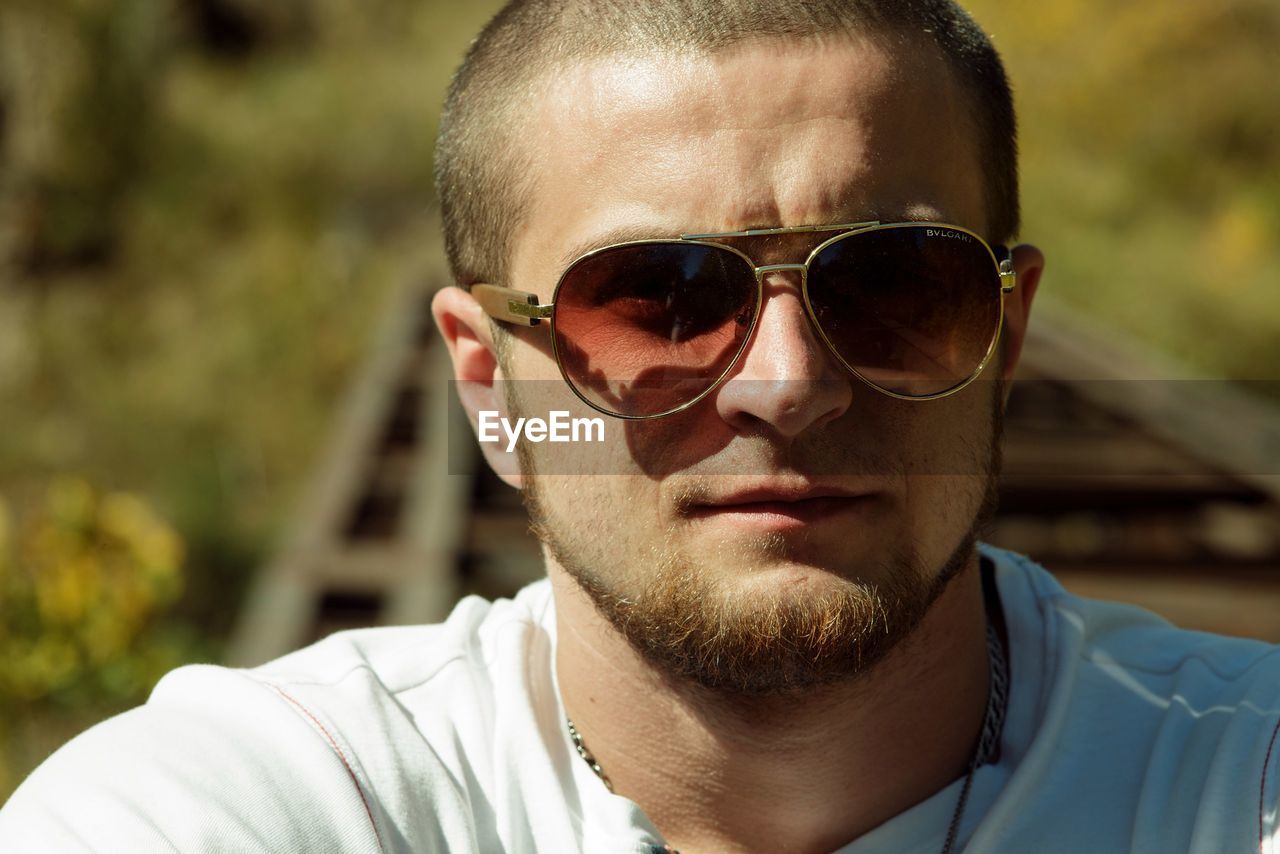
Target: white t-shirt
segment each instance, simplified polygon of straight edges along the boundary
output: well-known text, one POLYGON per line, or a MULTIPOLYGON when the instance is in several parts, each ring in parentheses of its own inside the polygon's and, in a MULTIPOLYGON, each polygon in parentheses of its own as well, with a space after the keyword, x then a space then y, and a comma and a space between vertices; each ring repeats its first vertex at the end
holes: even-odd
MULTIPOLYGON (((255 670, 190 665, 166 675, 145 705, 100 724, 68 743, 33 773, 0 812, 0 850, 14 854, 75 851, 144 852, 650 852, 662 837, 634 803, 610 793, 572 749, 555 680, 553 599, 544 579, 509 600, 464 599, 443 625, 346 631, 255 670)), ((977 770, 959 838, 965 852, 1179 852, 1280 854, 1280 647, 1176 629, 1144 610, 1074 597, 1029 559, 983 545, 994 562, 1010 640, 1011 691, 999 762, 977 770)), ((956 782, 841 849, 844 854, 939 852, 961 787, 956 782)))

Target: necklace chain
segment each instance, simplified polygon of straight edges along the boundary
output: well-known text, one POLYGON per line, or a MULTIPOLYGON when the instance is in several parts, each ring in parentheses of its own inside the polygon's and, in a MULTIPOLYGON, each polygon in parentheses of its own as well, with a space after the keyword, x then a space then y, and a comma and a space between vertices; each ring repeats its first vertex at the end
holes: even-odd
POLYGON ((988 620, 986 628, 986 641, 990 677, 988 699, 982 730, 961 789, 957 804, 952 816, 941 854, 952 854, 956 844, 961 823, 976 771, 981 766, 995 760, 999 752, 999 745, 1008 703, 1008 662, 1005 650, 994 625, 988 620))
POLYGON ((613 786, 592 754, 586 749, 581 735, 576 728, 571 719, 566 718, 568 730, 578 754, 588 765, 604 784, 608 791, 613 792, 613 786))
MULTIPOLYGON (((1007 709, 1009 688, 1009 672, 1007 655, 994 625, 988 620, 986 627, 986 643, 990 676, 988 700, 981 732, 970 762, 942 849, 942 854, 953 854, 975 774, 978 768, 995 760, 998 756, 1000 739, 1007 709)), ((567 727, 576 751, 611 793, 615 790, 599 763, 586 747, 581 735, 571 720, 566 717, 567 727)), ((671 854, 680 854, 669 846, 662 846, 654 850, 671 854)))

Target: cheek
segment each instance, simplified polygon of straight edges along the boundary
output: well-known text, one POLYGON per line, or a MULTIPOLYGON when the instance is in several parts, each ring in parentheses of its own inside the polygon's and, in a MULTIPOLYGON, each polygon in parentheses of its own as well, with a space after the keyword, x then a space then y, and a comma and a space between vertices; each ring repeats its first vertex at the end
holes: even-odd
POLYGON ((953 396, 931 401, 901 401, 892 428, 898 437, 897 444, 903 451, 907 472, 912 475, 942 477, 960 480, 986 478, 991 470, 995 437, 995 404, 999 391, 994 383, 977 381, 953 396))
POLYGON ((922 407, 917 414, 902 424, 900 433, 907 473, 905 479, 907 512, 905 522, 925 559, 932 565, 944 559, 970 529, 981 508, 993 470, 994 417, 987 383, 976 383, 969 388, 950 398, 910 405, 922 407))
POLYGON ((709 464, 734 440, 735 433, 716 413, 711 400, 705 399, 689 410, 653 420, 629 422, 625 428, 627 459, 648 477, 661 479, 697 468, 702 474, 741 474, 750 473, 709 464))
POLYGON ((551 556, 562 565, 584 571, 613 585, 630 583, 647 576, 661 555, 668 533, 654 510, 654 482, 644 477, 611 476, 539 476, 537 484, 541 531, 535 531, 551 550, 551 556))

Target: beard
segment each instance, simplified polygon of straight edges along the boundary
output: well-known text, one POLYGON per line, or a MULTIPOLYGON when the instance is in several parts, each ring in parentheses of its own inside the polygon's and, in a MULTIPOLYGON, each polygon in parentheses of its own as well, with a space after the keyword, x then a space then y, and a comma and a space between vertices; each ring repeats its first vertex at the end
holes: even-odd
POLYGON ((741 584, 727 583, 722 571, 708 571, 708 560, 694 560, 668 538, 637 548, 596 522, 591 525, 558 519, 546 497, 533 453, 522 443, 517 447, 525 477, 522 495, 535 535, 606 620, 657 673, 683 686, 695 686, 725 698, 751 699, 795 694, 857 678, 871 670, 914 632, 949 584, 969 566, 977 541, 987 530, 997 507, 1003 421, 1002 384, 997 383, 990 446, 973 449, 983 491, 976 513, 941 565, 923 566, 914 543, 884 549, 882 554, 860 566, 829 567, 803 584, 751 584, 751 579, 769 559, 786 558, 797 545, 781 535, 765 533, 718 545, 711 561, 717 570, 730 568, 741 584))

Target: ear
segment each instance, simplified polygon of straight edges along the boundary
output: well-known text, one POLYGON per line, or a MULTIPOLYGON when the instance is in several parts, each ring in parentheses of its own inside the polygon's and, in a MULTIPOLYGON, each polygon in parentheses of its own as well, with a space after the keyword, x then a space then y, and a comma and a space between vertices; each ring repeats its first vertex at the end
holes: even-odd
MULTIPOLYGON (((480 412, 497 412, 499 417, 507 418, 509 414, 502 388, 503 377, 489 319, 472 295, 459 287, 449 286, 437 291, 432 300, 431 311, 450 355, 457 393, 473 430, 479 439, 480 412)), ((523 482, 517 454, 506 451, 506 441, 498 430, 499 442, 478 442, 488 464, 503 481, 519 490, 523 482)))
POLYGON ((1004 357, 1002 375, 1004 383, 1006 404, 1012 385, 1012 380, 1019 362, 1027 331, 1031 305, 1043 272, 1045 264, 1043 253, 1035 246, 1024 244, 1012 248, 1011 257, 1017 276, 1017 284, 1014 290, 1005 296, 1004 313, 1004 357))

